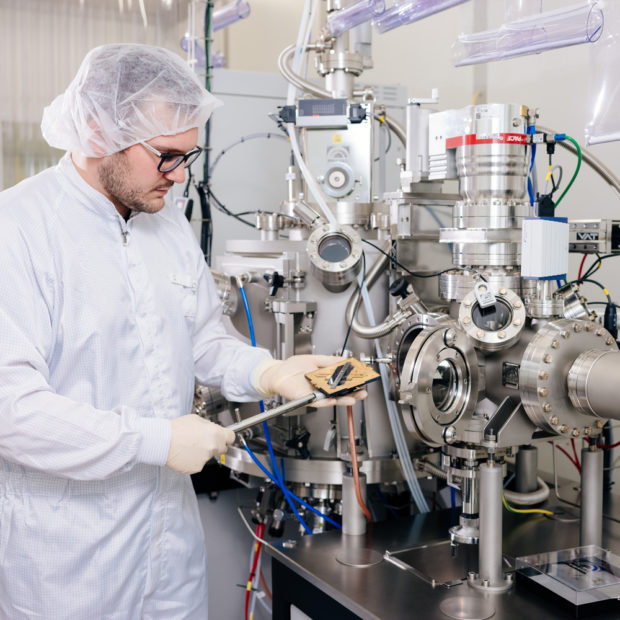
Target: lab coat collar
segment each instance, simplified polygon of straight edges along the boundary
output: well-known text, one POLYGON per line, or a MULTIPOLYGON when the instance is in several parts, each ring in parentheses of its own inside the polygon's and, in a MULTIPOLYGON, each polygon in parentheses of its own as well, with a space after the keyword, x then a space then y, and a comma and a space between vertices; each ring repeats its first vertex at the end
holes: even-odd
MULTIPOLYGON (((87 183, 79 173, 76 168, 68 151, 59 162, 57 168, 57 172, 64 189, 74 197, 89 210, 104 218, 117 220, 121 217, 113 203, 107 197, 87 183)), ((173 223, 174 219, 169 212, 169 208, 167 206, 155 214, 148 214, 153 217, 158 216, 173 223)), ((130 220, 147 214, 140 213, 132 211, 130 215, 130 220)))
POLYGON ((94 188, 84 180, 75 167, 68 151, 58 163, 56 170, 63 188, 75 198, 83 205, 91 211, 104 218, 117 220, 120 216, 113 203, 105 196, 94 188))

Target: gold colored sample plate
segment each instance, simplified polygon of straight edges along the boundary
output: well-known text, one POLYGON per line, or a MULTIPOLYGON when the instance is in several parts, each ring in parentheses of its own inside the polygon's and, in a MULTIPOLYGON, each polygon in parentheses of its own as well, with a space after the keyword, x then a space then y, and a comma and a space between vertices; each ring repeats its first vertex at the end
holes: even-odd
POLYGON ((344 394, 360 388, 366 384, 376 380, 380 377, 379 373, 375 372, 373 368, 365 364, 354 358, 347 358, 345 361, 307 373, 305 376, 312 385, 328 396, 336 396, 344 394), (341 370, 347 363, 351 365, 351 368, 343 382, 337 385, 330 385, 329 381, 339 369, 341 370))

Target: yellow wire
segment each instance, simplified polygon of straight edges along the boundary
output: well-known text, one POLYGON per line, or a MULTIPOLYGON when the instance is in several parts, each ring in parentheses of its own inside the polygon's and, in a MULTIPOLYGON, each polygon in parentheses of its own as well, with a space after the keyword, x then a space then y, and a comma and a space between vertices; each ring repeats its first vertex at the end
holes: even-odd
POLYGON ((517 509, 510 506, 508 504, 503 493, 502 494, 502 500, 505 507, 509 512, 513 512, 517 513, 526 514, 536 513, 543 514, 549 516, 553 516, 553 512, 547 510, 539 509, 517 509))
POLYGON ((549 170, 546 176, 545 181, 549 181, 552 175, 552 169, 553 169, 551 165, 549 166, 549 170))

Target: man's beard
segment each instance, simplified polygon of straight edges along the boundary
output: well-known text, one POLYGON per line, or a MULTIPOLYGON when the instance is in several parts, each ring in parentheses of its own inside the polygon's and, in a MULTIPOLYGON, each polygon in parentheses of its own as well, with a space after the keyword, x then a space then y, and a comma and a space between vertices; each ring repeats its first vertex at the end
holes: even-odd
POLYGON ((127 171, 128 167, 127 156, 123 151, 113 154, 106 162, 104 162, 100 165, 98 171, 99 181, 106 194, 116 203, 132 211, 152 213, 160 210, 161 206, 155 206, 144 199, 145 191, 131 186, 127 171))

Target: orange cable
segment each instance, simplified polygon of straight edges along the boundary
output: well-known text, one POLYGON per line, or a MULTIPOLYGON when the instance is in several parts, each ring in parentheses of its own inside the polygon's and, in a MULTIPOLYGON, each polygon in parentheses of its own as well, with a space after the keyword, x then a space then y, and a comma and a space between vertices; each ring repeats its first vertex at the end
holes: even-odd
POLYGON ((350 454, 351 454, 355 491, 358 503, 368 521, 372 523, 372 517, 369 510, 364 502, 361 494, 358 468, 357 455, 355 443, 355 434, 353 418, 353 411, 352 406, 347 406, 347 412, 349 436, 350 454))

